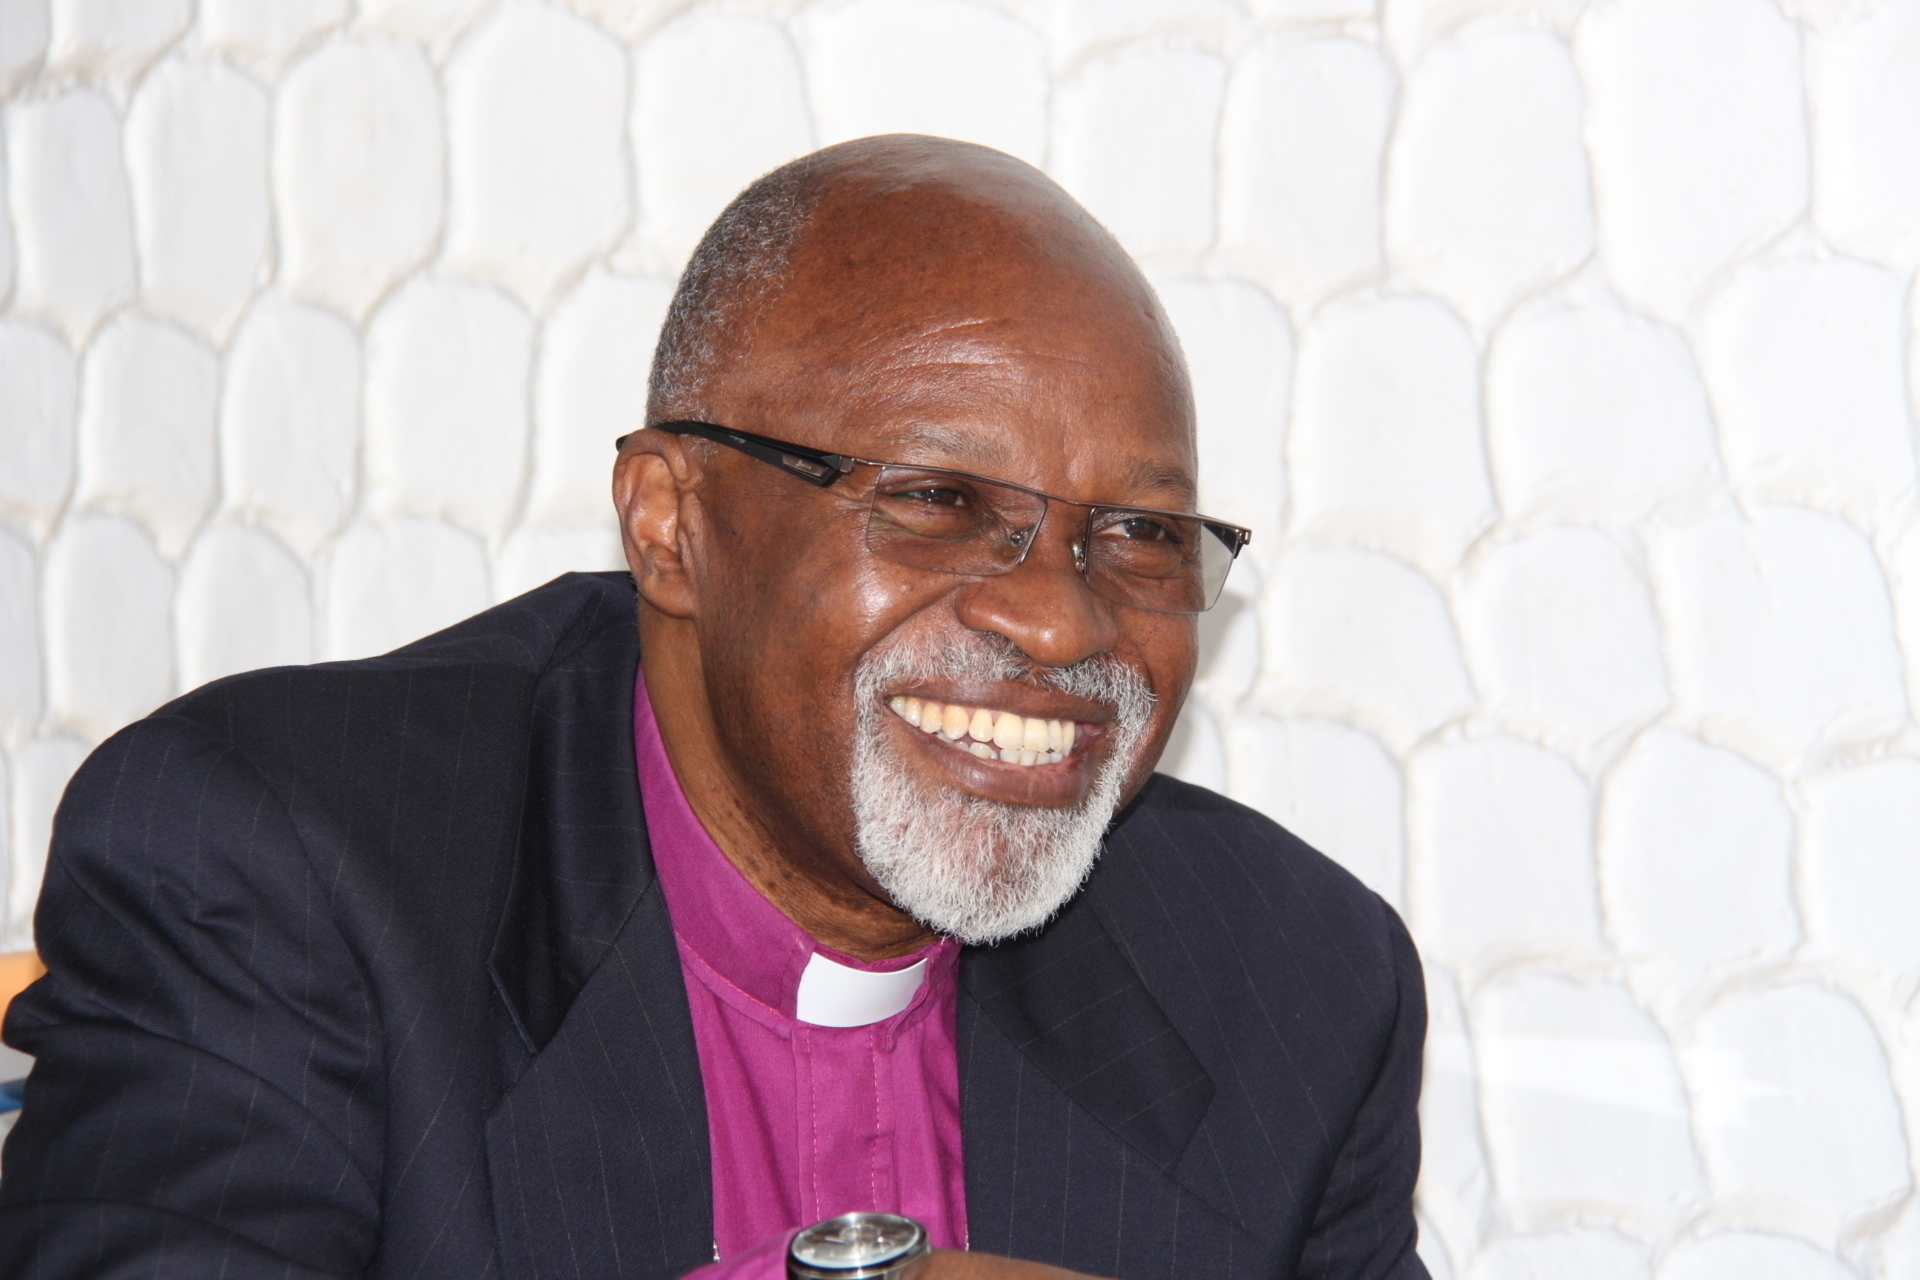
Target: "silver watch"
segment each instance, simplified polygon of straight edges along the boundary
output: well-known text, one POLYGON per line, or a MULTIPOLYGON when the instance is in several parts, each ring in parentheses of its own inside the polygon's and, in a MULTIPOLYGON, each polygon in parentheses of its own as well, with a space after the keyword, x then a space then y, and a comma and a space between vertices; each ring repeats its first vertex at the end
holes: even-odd
POLYGON ((871 1212, 846 1214, 814 1224, 797 1234, 788 1250, 787 1273, 791 1280, 914 1280, 924 1270, 931 1252, 927 1234, 921 1223, 901 1215, 871 1212))

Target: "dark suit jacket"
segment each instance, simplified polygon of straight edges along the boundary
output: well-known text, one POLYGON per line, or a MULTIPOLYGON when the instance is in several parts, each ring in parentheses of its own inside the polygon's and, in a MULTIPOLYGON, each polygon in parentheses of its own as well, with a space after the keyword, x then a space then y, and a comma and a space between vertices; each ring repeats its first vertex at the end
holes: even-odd
MULTIPOLYGON (((0 1277, 674 1277, 712 1256, 706 1107, 684 988, 639 809, 630 723, 636 649, 633 590, 624 575, 573 575, 384 658, 232 676, 184 697, 110 739, 76 775, 60 811, 36 929, 51 973, 13 1004, 5 1040, 36 1057, 0 1185, 0 1277)), ((965 953, 958 1021, 971 1246, 1117 1277, 1420 1277, 1411 1211, 1424 1006, 1419 965, 1402 925, 1376 895, 1263 817, 1201 789, 1157 777, 1117 825, 1091 884, 1051 927, 1027 941, 965 953)))

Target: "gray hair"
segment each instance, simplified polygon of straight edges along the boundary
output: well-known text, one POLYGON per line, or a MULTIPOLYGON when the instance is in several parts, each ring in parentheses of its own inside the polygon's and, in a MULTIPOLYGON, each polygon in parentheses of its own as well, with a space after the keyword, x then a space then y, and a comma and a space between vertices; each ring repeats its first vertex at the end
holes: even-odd
POLYGON ((772 170, 742 191, 706 231, 681 276, 664 322, 651 369, 647 410, 649 422, 705 415, 704 393, 726 338, 761 306, 778 294, 789 255, 809 220, 825 185, 812 156, 805 156, 772 170))

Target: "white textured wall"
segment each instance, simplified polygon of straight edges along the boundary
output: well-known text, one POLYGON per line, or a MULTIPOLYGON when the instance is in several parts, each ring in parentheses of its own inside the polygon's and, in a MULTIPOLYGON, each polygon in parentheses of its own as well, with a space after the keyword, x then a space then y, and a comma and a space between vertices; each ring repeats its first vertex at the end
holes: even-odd
POLYGON ((647 354, 675 271, 709 217, 749 177, 819 143, 897 128, 976 138, 1044 165, 1093 207, 1160 280, 1200 380, 1208 508, 1261 531, 1221 611, 1175 764, 1292 824, 1405 909, 1427 958, 1432 989, 1423 1247, 1439 1277, 1772 1280, 1920 1276, 1920 1206, 1911 1205, 1920 1077, 1920 507, 1915 495, 1913 269, 1920 260, 1920 0, 855 0, 653 3, 643 0, 0 0, 5 198, 0 210, 0 738, 10 874, 4 942, 25 946, 51 806, 87 747, 170 695, 233 669, 380 651, 568 569, 617 563, 605 492, 612 437, 638 421, 647 354))

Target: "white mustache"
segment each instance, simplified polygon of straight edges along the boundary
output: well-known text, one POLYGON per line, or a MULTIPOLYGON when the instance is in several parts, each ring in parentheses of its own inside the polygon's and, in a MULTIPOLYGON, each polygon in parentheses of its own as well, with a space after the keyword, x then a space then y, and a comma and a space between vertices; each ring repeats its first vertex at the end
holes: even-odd
POLYGON ((1102 705, 1118 723, 1145 725, 1156 699, 1143 674, 1111 654, 1097 654, 1065 667, 1039 665, 1009 639, 992 633, 970 632, 933 641, 911 641, 868 655, 856 671, 856 693, 863 708, 888 689, 920 681, 943 679, 986 683, 997 681, 1026 682, 1102 705))

